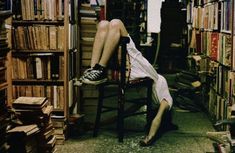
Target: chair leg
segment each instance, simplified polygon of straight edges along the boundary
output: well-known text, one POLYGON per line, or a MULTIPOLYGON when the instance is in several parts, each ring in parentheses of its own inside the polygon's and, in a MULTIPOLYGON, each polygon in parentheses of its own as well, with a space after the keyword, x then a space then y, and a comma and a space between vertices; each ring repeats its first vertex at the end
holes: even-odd
POLYGON ((96 118, 94 127, 93 136, 94 137, 96 137, 98 133, 98 131, 100 127, 100 122, 102 110, 103 104, 104 90, 104 86, 100 86, 99 88, 98 86, 99 94, 98 100, 97 111, 96 118))
POLYGON ((118 120, 117 124, 118 134, 118 140, 119 142, 123 142, 124 132, 124 104, 125 100, 124 93, 125 95, 124 91, 125 93, 124 89, 120 88, 118 99, 118 120))
POLYGON ((147 125, 151 125, 151 121, 152 121, 151 117, 152 103, 152 84, 150 83, 147 88, 147 113, 146 117, 147 121, 147 125))

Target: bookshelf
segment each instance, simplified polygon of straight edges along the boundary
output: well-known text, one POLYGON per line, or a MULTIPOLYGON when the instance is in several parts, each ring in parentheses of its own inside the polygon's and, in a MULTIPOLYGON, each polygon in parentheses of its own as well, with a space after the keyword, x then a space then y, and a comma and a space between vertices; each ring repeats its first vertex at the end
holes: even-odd
POLYGON ((12 6, 13 10, 12 33, 12 82, 13 94, 12 92, 13 99, 23 96, 47 97, 51 105, 53 105, 53 115, 62 115, 66 119, 70 116, 69 109, 70 105, 73 101, 73 95, 74 91, 72 83, 73 79, 75 76, 75 68, 73 59, 77 50, 77 41, 78 29, 75 15, 77 7, 74 0, 57 0, 45 1, 37 0, 33 1, 29 0, 14 0, 12 6))
MULTIPOLYGON (((233 30, 234 22, 234 15, 231 13, 234 12, 234 1, 230 0, 222 1, 224 0, 216 1, 212 1, 208 0, 200 1, 195 0, 188 3, 187 6, 187 18, 188 28, 190 35, 190 43, 188 52, 190 61, 189 64, 194 72, 200 76, 202 84, 204 84, 204 88, 206 92, 204 95, 204 99, 203 104, 206 109, 210 115, 214 123, 220 120, 230 119, 231 115, 231 106, 235 103, 234 98, 234 75, 235 77, 234 68, 234 59, 232 58, 234 55, 234 46, 233 40, 234 34, 233 30), (192 58, 194 62, 191 62, 192 58)), ((218 130, 227 130, 231 127, 222 125, 218 127, 217 126, 218 130)))
POLYGON ((8 6, 8 1, 5 1, 1 0, 0 3, 0 98, 0 133, 1 137, 0 144, 0 152, 4 152, 3 153, 7 152, 6 143, 6 130, 9 123, 9 115, 7 107, 10 101, 11 101, 11 97, 7 95, 11 92, 11 88, 10 61, 11 60, 10 43, 9 44, 10 37, 9 22, 12 14, 11 11, 8 6))

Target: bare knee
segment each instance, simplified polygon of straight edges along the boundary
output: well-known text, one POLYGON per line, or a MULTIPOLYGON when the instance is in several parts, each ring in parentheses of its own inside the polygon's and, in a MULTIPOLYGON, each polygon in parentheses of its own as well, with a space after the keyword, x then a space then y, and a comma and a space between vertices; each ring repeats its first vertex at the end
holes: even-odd
POLYGON ((97 27, 97 30, 100 31, 107 31, 109 27, 110 22, 106 20, 101 20, 103 21, 100 21, 97 27))
POLYGON ((120 19, 113 19, 112 21, 111 19, 109 26, 109 30, 119 31, 122 36, 126 36, 128 34, 123 23, 120 19))

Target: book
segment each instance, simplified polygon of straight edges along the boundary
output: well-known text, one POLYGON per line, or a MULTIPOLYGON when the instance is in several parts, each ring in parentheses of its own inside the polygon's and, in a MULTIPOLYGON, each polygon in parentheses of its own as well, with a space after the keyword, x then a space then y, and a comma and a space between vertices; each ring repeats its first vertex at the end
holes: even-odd
POLYGON ((212 32, 211 35, 211 49, 210 56, 212 60, 217 60, 218 58, 218 53, 219 45, 218 47, 219 43, 218 40, 219 42, 219 34, 216 32, 212 32))
POLYGON ((34 109, 41 108, 47 104, 47 102, 46 97, 19 97, 13 102, 12 106, 15 108, 26 108, 26 109, 30 107, 31 109, 36 108, 34 109))
POLYGON ((40 130, 36 124, 32 124, 30 125, 16 126, 16 127, 7 131, 8 134, 21 133, 26 136, 28 136, 38 133, 40 130))

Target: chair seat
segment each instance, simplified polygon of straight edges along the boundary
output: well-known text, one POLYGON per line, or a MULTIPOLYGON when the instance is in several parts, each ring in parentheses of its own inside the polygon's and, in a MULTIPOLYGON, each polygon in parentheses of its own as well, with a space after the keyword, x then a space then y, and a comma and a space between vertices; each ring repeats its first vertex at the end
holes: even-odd
MULTIPOLYGON (((153 80, 151 78, 147 77, 143 78, 138 78, 136 79, 130 80, 125 84, 128 86, 136 85, 140 85, 141 83, 141 85, 147 83, 151 83, 153 80)), ((113 85, 111 84, 115 85, 116 84, 117 85, 121 83, 117 80, 109 80, 107 81, 102 83, 97 86, 103 85, 101 86, 105 85, 109 85, 107 84, 113 85)))
POLYGON ((147 77, 143 78, 140 78, 132 80, 129 80, 128 84, 130 85, 141 84, 148 83, 153 81, 151 78, 147 77))

